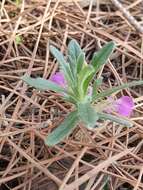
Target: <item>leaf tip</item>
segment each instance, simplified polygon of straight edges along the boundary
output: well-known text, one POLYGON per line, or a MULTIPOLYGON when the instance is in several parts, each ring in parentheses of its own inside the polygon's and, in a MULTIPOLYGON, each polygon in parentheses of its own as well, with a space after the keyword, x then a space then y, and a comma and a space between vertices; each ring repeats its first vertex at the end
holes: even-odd
POLYGON ((55 146, 53 145, 57 145, 54 143, 50 141, 52 140, 49 140, 48 136, 45 140, 45 144, 50 147, 55 146))
POLYGON ((107 44, 111 45, 113 49, 116 47, 116 43, 113 41, 111 41, 107 44))

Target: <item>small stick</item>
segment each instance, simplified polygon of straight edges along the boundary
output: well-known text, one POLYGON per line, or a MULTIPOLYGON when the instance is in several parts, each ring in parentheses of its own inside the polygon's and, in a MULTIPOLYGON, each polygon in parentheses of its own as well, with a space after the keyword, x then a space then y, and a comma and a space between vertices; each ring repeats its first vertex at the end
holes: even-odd
POLYGON ((122 4, 117 0, 111 0, 116 7, 121 11, 123 15, 128 21, 139 33, 143 34, 143 28, 137 21, 130 13, 126 8, 124 8, 122 4))

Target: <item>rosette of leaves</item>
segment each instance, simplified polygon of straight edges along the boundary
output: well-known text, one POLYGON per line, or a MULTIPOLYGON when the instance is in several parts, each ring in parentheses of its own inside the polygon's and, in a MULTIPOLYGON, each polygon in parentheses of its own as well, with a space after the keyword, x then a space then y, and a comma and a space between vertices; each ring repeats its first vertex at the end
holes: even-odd
POLYGON ((99 87, 103 81, 101 79, 97 79, 96 76, 97 73, 104 64, 106 64, 109 57, 115 48, 115 43, 111 41, 104 46, 97 52, 93 56, 90 63, 87 65, 85 58, 85 54, 78 44, 76 40, 71 40, 68 46, 67 60, 63 55, 56 47, 50 46, 50 50, 52 54, 57 60, 59 64, 60 70, 63 74, 66 81, 66 86, 61 86, 57 84, 52 81, 41 78, 31 78, 30 76, 24 75, 21 79, 31 86, 36 88, 39 90, 50 90, 55 92, 60 93, 63 98, 73 104, 74 104, 74 110, 68 114, 64 121, 54 130, 47 136, 45 142, 48 146, 52 146, 62 141, 65 137, 69 135, 79 122, 83 122, 84 126, 89 129, 95 127, 96 123, 99 119, 107 119, 129 127, 133 125, 126 119, 121 118, 114 115, 108 114, 104 112, 99 112, 94 108, 93 104, 97 101, 111 95, 113 93, 122 89, 134 86, 143 84, 143 81, 137 81, 126 84, 112 88, 110 88, 102 92, 99 92, 99 87), (92 93, 89 93, 89 89, 92 85, 92 93))

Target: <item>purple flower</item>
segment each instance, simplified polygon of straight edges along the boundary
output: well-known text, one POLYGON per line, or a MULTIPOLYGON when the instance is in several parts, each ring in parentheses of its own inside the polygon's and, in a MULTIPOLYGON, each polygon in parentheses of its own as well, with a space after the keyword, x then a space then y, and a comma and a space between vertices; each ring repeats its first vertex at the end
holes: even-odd
POLYGON ((113 111, 123 116, 130 116, 132 112, 134 105, 133 99, 131 97, 127 96, 122 96, 122 97, 116 100, 114 100, 110 97, 108 98, 109 104, 109 106, 105 111, 109 113, 113 111))
POLYGON ((61 72, 56 72, 55 74, 51 76, 50 80, 60 86, 64 88, 66 87, 66 82, 64 76, 61 72))
POLYGON ((131 97, 127 96, 123 96, 117 100, 113 103, 114 108, 117 113, 124 116, 130 116, 130 115, 132 112, 134 105, 133 99, 131 97))

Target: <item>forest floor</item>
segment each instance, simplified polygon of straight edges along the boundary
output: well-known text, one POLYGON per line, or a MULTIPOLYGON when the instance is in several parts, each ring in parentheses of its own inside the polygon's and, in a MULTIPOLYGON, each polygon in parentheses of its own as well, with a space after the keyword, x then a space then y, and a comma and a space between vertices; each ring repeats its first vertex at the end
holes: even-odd
POLYGON ((95 5, 92 0, 85 6, 78 1, 73 2, 60 0, 54 2, 50 0, 1 0, 0 3, 0 190, 111 190, 143 190, 143 86, 126 89, 114 95, 118 97, 122 95, 129 95, 134 98, 135 106, 132 116, 129 118, 135 125, 131 128, 126 128, 110 121, 102 122, 99 127, 92 131, 86 131, 79 126, 74 130, 72 134, 61 143, 53 147, 46 146, 44 142, 45 138, 62 120, 72 108, 71 105, 65 102, 55 93, 48 91, 41 92, 26 85, 20 78, 26 73, 34 77, 40 76, 47 79, 58 70, 58 65, 49 52, 49 44, 54 45, 66 54, 68 42, 72 39, 76 39, 84 50, 86 54, 87 63, 91 60, 91 56, 107 42, 114 41, 117 46, 106 66, 98 73, 98 76, 103 76, 104 82, 100 90, 110 87, 119 85, 124 83, 143 79, 143 36, 141 24, 143 26, 143 5, 142 0, 128 0, 120 1, 125 9, 119 9, 117 2, 115 0, 109 1, 97 0, 95 5), (128 10, 130 15, 126 14, 128 10))

